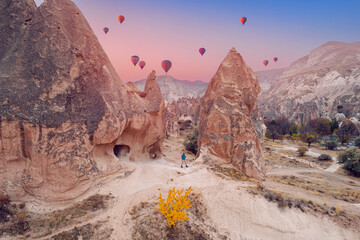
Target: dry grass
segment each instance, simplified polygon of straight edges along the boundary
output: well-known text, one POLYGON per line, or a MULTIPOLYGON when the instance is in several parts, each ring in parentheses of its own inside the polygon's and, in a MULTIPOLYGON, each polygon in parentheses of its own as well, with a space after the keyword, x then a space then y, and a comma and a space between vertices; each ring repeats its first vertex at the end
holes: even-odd
POLYGON ((292 186, 298 188, 304 189, 314 194, 322 196, 329 196, 336 199, 351 203, 360 203, 360 191, 351 187, 345 187, 341 185, 331 184, 327 182, 314 180, 310 179, 304 179, 299 177, 293 176, 286 176, 288 175, 281 176, 271 175, 266 178, 276 182, 292 186))
POLYGON ((106 227, 106 222, 101 222, 99 221, 93 224, 87 224, 80 227, 75 227, 69 231, 65 231, 55 235, 48 239, 46 240, 73 240, 77 239, 88 240, 105 240, 109 239, 112 233, 113 229, 106 227))
MULTIPOLYGON (((323 161, 319 160, 315 157, 310 156, 305 153, 305 156, 299 157, 297 152, 285 149, 281 149, 281 147, 286 147, 289 145, 278 142, 265 141, 264 152, 263 150, 266 166, 268 171, 271 170, 291 167, 296 168, 311 168, 310 164, 305 163, 294 160, 295 159, 301 159, 313 164, 314 163, 321 168, 325 169, 331 166, 332 161, 323 161), (277 147, 278 149, 274 149, 277 147), (280 154, 286 155, 284 156, 280 154)), ((334 151, 322 149, 319 147, 312 146, 310 149, 316 149, 316 151, 322 153, 327 154, 331 156, 336 157, 336 152, 334 151)), ((307 145, 299 141, 295 141, 296 147, 303 146, 307 145)))
POLYGON ((112 197, 108 195, 102 195, 96 194, 70 207, 63 210, 58 210, 50 213, 40 214, 29 212, 25 210, 23 205, 11 205, 11 213, 9 214, 10 218, 6 223, 0 226, 0 236, 5 235, 16 236, 21 235, 27 238, 31 237, 34 238, 47 236, 53 232, 74 224, 78 223, 80 219, 84 221, 91 219, 97 212, 106 208, 109 201, 112 197))
POLYGON ((276 170, 274 169, 294 168, 310 168, 312 167, 308 164, 296 161, 296 160, 289 158, 285 156, 280 155, 273 151, 274 152, 268 153, 270 152, 263 152, 264 156, 266 168, 267 171, 276 170))
POLYGON ((261 182, 260 180, 246 176, 242 171, 238 170, 231 166, 229 167, 214 165, 209 167, 208 166, 208 170, 212 171, 214 174, 224 179, 229 179, 237 181, 248 181, 257 183, 261 182))
POLYGON ((270 203, 271 202, 277 203, 278 207, 282 209, 287 208, 295 208, 301 210, 302 212, 312 214, 318 217, 327 217, 332 221, 345 228, 353 230, 360 232, 360 216, 354 215, 345 211, 342 211, 339 204, 337 208, 333 207, 330 207, 325 204, 320 204, 313 201, 295 197, 287 193, 282 192, 269 189, 267 189, 262 185, 258 184, 257 187, 251 187, 247 190, 251 193, 255 195, 260 195, 267 199, 270 203))
POLYGON ((195 240, 218 239, 227 239, 226 236, 219 234, 207 216, 207 210, 205 206, 202 202, 200 194, 191 193, 189 197, 192 201, 193 206, 188 209, 187 214, 190 218, 186 221, 177 222, 173 228, 169 226, 164 216, 160 213, 156 211, 157 206, 156 202, 142 202, 132 208, 129 212, 133 221, 132 235, 132 239, 137 240, 169 239, 195 240))

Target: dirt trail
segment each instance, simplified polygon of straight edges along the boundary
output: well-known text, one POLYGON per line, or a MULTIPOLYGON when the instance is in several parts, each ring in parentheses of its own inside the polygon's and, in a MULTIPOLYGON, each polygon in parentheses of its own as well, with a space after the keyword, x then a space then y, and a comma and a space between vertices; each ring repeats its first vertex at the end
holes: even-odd
MULTIPOLYGON (((288 142, 289 141, 284 141, 282 142, 288 145, 288 146, 281 145, 273 148, 280 150, 288 150, 296 152, 298 150, 298 146, 295 145, 288 142)), ((337 159, 335 156, 331 156, 332 158, 332 165, 323 171, 332 172, 336 172, 341 166, 342 165, 338 164, 337 159)), ((310 148, 305 154, 313 157, 319 157, 322 153, 317 151, 316 149, 310 148)), ((311 165, 316 168, 322 169, 322 168, 317 166, 313 163, 309 163, 314 165, 311 165)), ((296 160, 301 162, 305 161, 298 158, 296 160)), ((292 158, 291 156, 287 156, 287 157, 292 158)), ((307 162, 307 163, 309 162, 305 160, 307 162)))

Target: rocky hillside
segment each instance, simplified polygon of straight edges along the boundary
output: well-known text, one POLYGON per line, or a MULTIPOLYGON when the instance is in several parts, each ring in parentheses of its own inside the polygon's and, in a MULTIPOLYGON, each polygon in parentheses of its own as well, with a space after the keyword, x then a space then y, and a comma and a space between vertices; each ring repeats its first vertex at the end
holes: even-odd
MULTIPOLYGON (((203 96, 206 90, 208 83, 204 82, 198 80, 198 81, 193 82, 186 80, 178 80, 169 75, 163 75, 157 77, 157 81, 159 85, 164 98, 166 101, 171 102, 176 101, 181 98, 195 98, 199 96, 203 96)), ((140 90, 144 89, 145 84, 145 80, 140 80, 133 83, 138 87, 139 91, 140 90)))
POLYGON ((120 79, 86 20, 74 3, 69 0, 47 0, 38 9, 33 0, 1 0, 0 7, 0 142, 0 194, 6 194, 13 200, 40 199, 46 201, 60 201, 71 200, 88 191, 95 179, 114 173, 123 174, 130 168, 125 163, 121 163, 114 153, 128 153, 130 160, 146 159, 156 156, 165 137, 164 109, 165 105, 160 89, 155 80, 155 72, 151 73, 146 82, 145 90, 141 92, 131 90, 120 79))
POLYGON ((260 108, 266 117, 272 117, 283 114, 295 120, 299 123, 303 123, 312 118, 323 116, 330 116, 332 119, 340 108, 348 115, 354 116, 360 112, 360 42, 349 43, 337 42, 329 42, 311 51, 307 56, 296 61, 279 76, 267 90, 267 86, 260 96, 259 103, 260 108))
POLYGON ((279 69, 266 70, 264 71, 255 72, 255 74, 258 78, 260 87, 261 87, 261 92, 264 92, 268 90, 274 81, 280 77, 285 70, 287 68, 281 68, 279 69))

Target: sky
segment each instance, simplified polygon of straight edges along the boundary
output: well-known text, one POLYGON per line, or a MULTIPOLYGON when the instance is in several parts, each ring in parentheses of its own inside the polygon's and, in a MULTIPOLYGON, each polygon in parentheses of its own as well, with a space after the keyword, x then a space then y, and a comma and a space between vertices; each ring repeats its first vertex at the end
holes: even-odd
MULTIPOLYGON (((153 69, 160 75, 166 74, 161 67, 161 60, 170 60, 173 64, 168 74, 178 79, 191 81, 200 80, 208 82, 216 72, 220 64, 233 46, 241 54, 245 61, 255 72, 260 71, 286 67, 296 60, 306 55, 312 50, 329 41, 355 42, 360 40, 360 0, 354 0, 215 0, 86 0, 73 0, 86 18, 123 82, 135 81, 146 78, 153 69), (138 56, 147 63, 142 71, 138 65, 134 67, 130 60, 133 55, 138 56), (121 25, 117 19, 118 15, 125 15, 125 20, 121 25), (203 57, 199 54, 199 50, 202 46, 207 50, 203 57), (246 17, 247 21, 244 26, 240 21, 240 17, 246 17), (262 63, 266 58, 270 63, 265 67, 262 63), (108 27, 109 31, 106 35, 103 31, 103 27, 108 27), (276 63, 272 60, 275 56, 279 59, 276 63)), ((35 0, 38 7, 44 0, 35 0)))

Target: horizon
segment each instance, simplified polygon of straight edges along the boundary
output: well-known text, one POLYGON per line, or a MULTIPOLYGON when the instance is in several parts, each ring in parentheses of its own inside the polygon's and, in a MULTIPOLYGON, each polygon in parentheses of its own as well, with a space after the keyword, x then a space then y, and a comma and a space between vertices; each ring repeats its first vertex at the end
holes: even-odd
MULTIPOLYGON (((360 9, 360 3, 354 0, 342 2, 332 0, 328 1, 323 0, 314 2, 307 1, 295 2, 280 0, 269 2, 263 0, 254 2, 250 2, 229 0, 219 3, 213 0, 192 2, 187 0, 181 1, 174 1, 170 7, 164 0, 150 1, 140 0, 135 3, 131 1, 125 1, 105 0, 100 2, 95 0, 73 0, 87 20, 114 67, 123 82, 133 82, 146 78, 151 70, 155 70, 158 74, 165 73, 160 65, 162 60, 172 60, 172 68, 167 73, 175 78, 184 80, 209 82, 213 76, 231 48, 234 46, 254 72, 272 70, 287 67, 295 61, 307 55, 314 49, 330 41, 336 41, 350 43, 360 41, 360 32, 352 31, 360 26, 360 16, 355 9, 360 9), (130 60, 131 55, 136 55, 146 62, 144 69, 140 69, 138 65, 134 67, 130 60), (125 20, 121 25, 117 19, 118 15, 125 15, 125 20), (204 56, 199 55, 199 47, 207 48, 204 56), (244 16, 248 18, 244 26, 239 20, 244 16), (104 35, 103 26, 110 29, 108 33, 104 35), (262 63, 266 58, 270 63, 265 67, 262 63), (279 57, 278 61, 274 64, 273 57, 279 57)), ((44 0, 35 0, 38 7, 44 0)))
MULTIPOLYGON (((180 79, 175 77, 170 74, 160 74, 158 75, 156 71, 156 78, 161 77, 168 76, 176 80, 181 81, 197 82, 198 81, 206 83, 208 83, 212 80, 210 78, 210 80, 206 82, 202 80, 196 80, 196 79, 192 81, 185 79, 180 79)), ((255 75, 258 72, 263 72, 267 71, 278 70, 283 69, 288 67, 283 67, 285 68, 279 68, 267 69, 258 71, 254 71, 255 75)), ((138 80, 132 81, 131 82, 145 81, 146 81, 147 77, 147 76, 144 78, 142 78, 138 80)), ((124 82, 127 83, 131 81, 129 81, 128 82, 124 82)), ((152 71, 151 69, 150 72, 152 71)))

